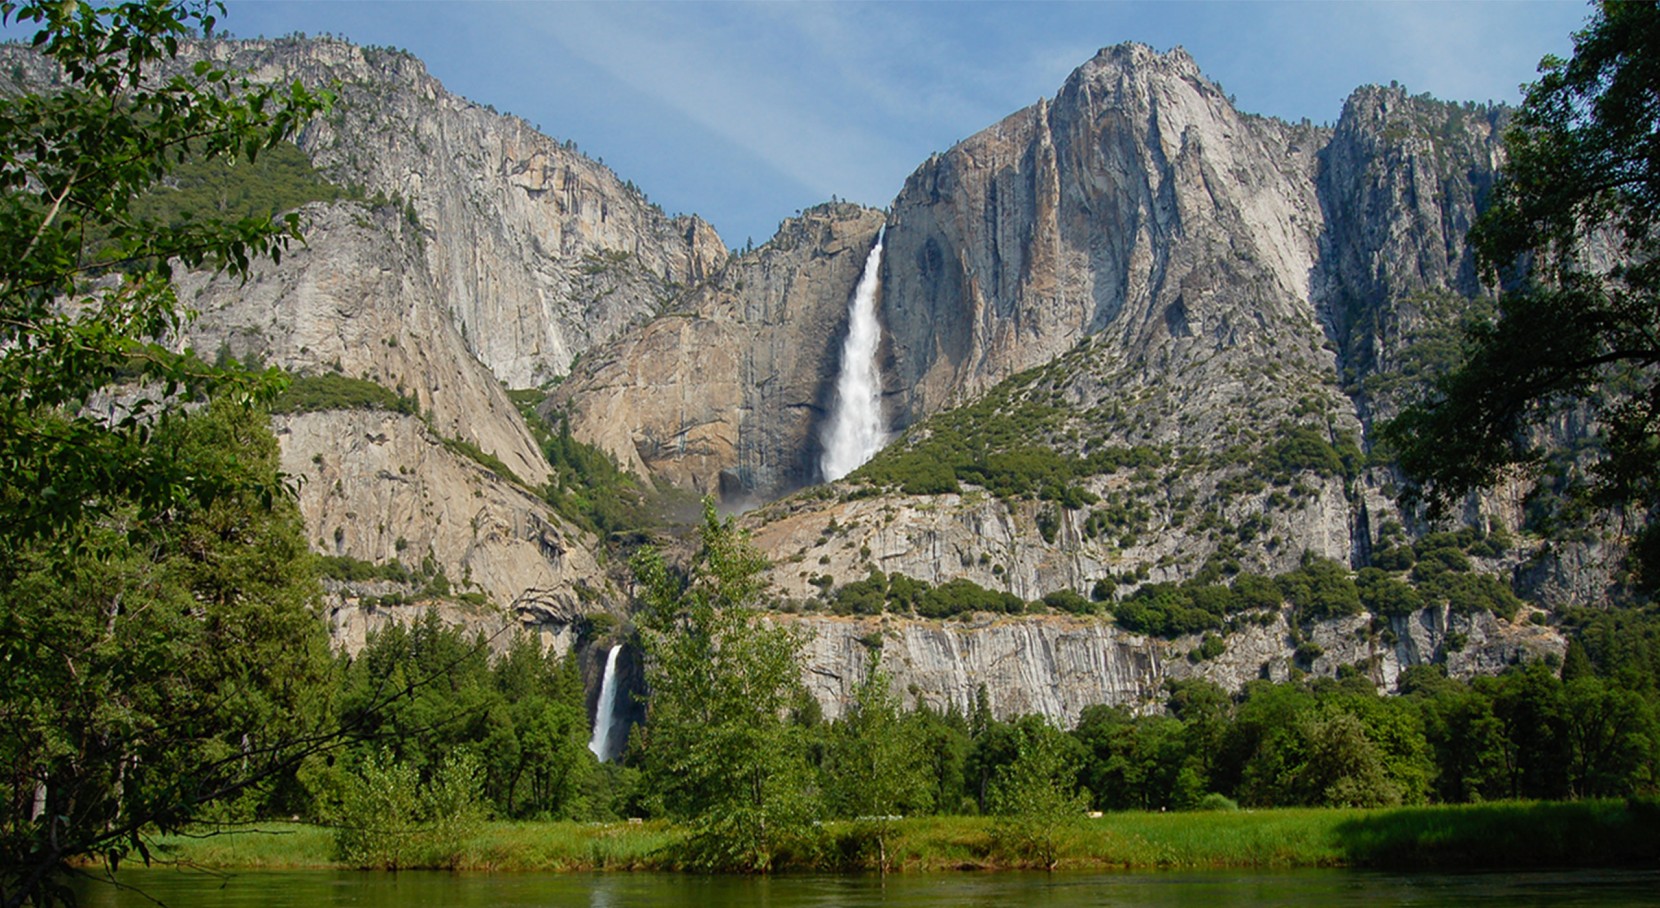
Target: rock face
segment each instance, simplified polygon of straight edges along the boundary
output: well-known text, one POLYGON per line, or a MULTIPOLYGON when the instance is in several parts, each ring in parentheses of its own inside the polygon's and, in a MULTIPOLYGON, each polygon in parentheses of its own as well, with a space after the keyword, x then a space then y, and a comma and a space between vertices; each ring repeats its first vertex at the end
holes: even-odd
MULTIPOLYGON (((1397 411, 1402 395, 1434 368, 1414 344, 1453 324, 1482 291, 1465 237, 1497 167, 1503 111, 1445 104, 1380 87, 1357 90, 1333 131, 1238 114, 1185 54, 1129 45, 1106 49, 1071 75, 1057 96, 1009 117, 920 166, 892 206, 883 274, 887 395, 897 425, 920 423, 899 445, 924 445, 940 427, 919 420, 967 402, 996 419, 948 418, 970 445, 998 424, 1032 427, 1016 439, 1077 457, 1110 445, 1159 451, 1157 464, 1084 476, 1076 484, 1100 505, 1069 505, 969 488, 952 495, 910 495, 849 487, 781 502, 751 516, 757 541, 776 561, 770 577, 782 598, 810 611, 835 587, 877 570, 938 584, 961 577, 1029 601, 1061 589, 1087 595, 1097 577, 1117 577, 1121 591, 1143 583, 1185 580, 1204 570, 1286 572, 1309 553, 1361 568, 1391 522, 1417 534, 1431 529, 1396 508, 1391 469, 1361 465, 1375 420, 1397 411), (1330 448, 1326 466, 1302 459, 1266 483, 1294 436, 1330 448)), ((892 622, 880 643, 897 688, 932 703, 966 706, 978 682, 1003 712, 1035 711, 1070 721, 1087 702, 1151 703, 1164 679, 1200 674, 1233 688, 1256 676, 1285 677, 1293 662, 1286 623, 1229 634, 1227 653, 1213 662, 1189 663, 1196 640, 1151 641, 1090 623, 1050 616, 1002 620, 977 628, 892 622)), ((1467 674, 1562 650, 1557 633, 1491 617, 1453 616, 1444 606, 1373 626, 1369 617, 1314 625, 1309 634, 1325 653, 1301 669, 1330 674, 1340 665, 1362 666, 1386 690, 1405 666, 1437 660, 1467 674)), ((860 674, 876 625, 849 619, 818 619, 809 682, 830 711, 860 674)), ((1478 560, 1477 569, 1508 579, 1527 569, 1543 604, 1584 603, 1607 585, 1564 582, 1598 560, 1569 551, 1532 559, 1539 541, 1523 538, 1521 550, 1478 560)), ((1525 488, 1503 488, 1471 501, 1463 523, 1520 529, 1525 488)))
POLYGON ((546 461, 498 381, 468 352, 436 295, 415 229, 393 210, 346 202, 306 208, 311 244, 294 248, 279 265, 261 264, 246 282, 193 273, 180 277, 180 294, 199 313, 185 341, 204 353, 219 350, 309 376, 334 372, 375 382, 415 400, 422 416, 374 410, 335 410, 279 416, 274 421, 284 472, 294 479, 309 537, 317 551, 383 565, 396 560, 412 568, 426 561, 460 593, 481 593, 489 605, 467 609, 420 597, 418 585, 335 584, 333 599, 337 643, 350 650, 361 645, 368 630, 409 615, 410 608, 376 604, 408 596, 506 644, 502 629, 521 625, 542 634, 550 645, 569 646, 573 621, 603 599, 610 585, 593 553, 595 542, 560 519, 524 483, 539 485, 550 476, 546 461), (514 476, 498 476, 445 440, 463 441, 501 460, 514 476))
POLYGON ((907 705, 971 712, 982 685, 993 713, 1002 719, 1035 712, 1070 728, 1086 706, 1103 703, 1156 712, 1166 698, 1165 681, 1204 677, 1232 691, 1257 678, 1285 681, 1296 668, 1330 676, 1338 665, 1363 664, 1377 685, 1391 690, 1403 668, 1443 661, 1454 679, 1493 673, 1515 662, 1565 651, 1560 637, 1543 628, 1510 625, 1486 615, 1458 616, 1439 610, 1427 610, 1389 622, 1396 642, 1386 645, 1357 631, 1371 619, 1364 617, 1316 624, 1311 639, 1325 651, 1310 663, 1297 666, 1286 642, 1290 632, 1285 617, 1229 636, 1224 654, 1201 662, 1188 657, 1200 641, 1195 637, 1166 641, 1139 636, 1099 621, 1058 616, 950 622, 881 618, 806 617, 778 619, 807 639, 803 679, 829 719, 842 716, 879 652, 881 667, 907 705))
MULTIPOLYGON (((810 573, 862 576, 863 562, 938 582, 959 575, 1030 599, 1062 587, 1085 592, 1094 577, 1134 569, 1143 580, 1182 580, 1219 553, 1268 574, 1293 567, 1305 551, 1362 567, 1383 525, 1394 520, 1425 529, 1395 509, 1391 470, 1359 468, 1379 406, 1391 413, 1402 388, 1403 350, 1429 330, 1451 325, 1480 288, 1464 237, 1497 165, 1500 112, 1409 97, 1399 89, 1365 88, 1354 93, 1334 131, 1240 114, 1185 53, 1124 44, 1103 50, 1071 75, 1054 99, 1041 101, 925 162, 906 183, 890 214, 881 311, 891 346, 885 372, 893 418, 900 427, 975 398, 1006 379, 996 418, 1047 427, 1024 440, 1074 456, 1114 445, 1162 451, 1162 466, 1087 477, 1083 490, 1143 515, 1114 525, 1110 540, 1089 523, 1096 509, 965 496, 922 500, 897 495, 858 507, 805 503, 759 533, 777 557, 804 560, 775 572, 784 590, 800 596, 810 573), (1282 484, 1256 480, 1292 431, 1352 456, 1349 468, 1292 464, 1282 484), (850 560, 812 541, 826 524, 870 526, 875 511, 884 530, 861 531, 873 556, 850 560)), ((1479 504, 1471 518, 1520 526, 1512 496, 1479 504)), ((922 443, 932 431, 923 425, 901 444, 922 443)))
POLYGON ((734 503, 769 499, 816 481, 820 444, 816 431, 828 406, 846 323, 847 302, 883 220, 882 212, 851 205, 822 205, 784 223, 777 236, 757 250, 731 260, 716 276, 687 295, 673 312, 592 351, 576 374, 556 391, 551 406, 569 412, 573 434, 608 451, 625 468, 734 503))
MULTIPOLYGON (((1332 130, 1241 114, 1184 52, 1113 46, 1078 68, 1057 93, 922 163, 886 212, 835 203, 804 211, 761 248, 731 259, 716 233, 697 218, 669 218, 609 170, 524 123, 450 94, 409 54, 326 39, 197 43, 186 51, 266 79, 339 85, 339 101, 297 141, 323 172, 367 200, 308 207, 310 243, 240 284, 186 275, 180 297, 201 314, 185 342, 309 374, 333 372, 373 381, 416 401, 421 415, 351 409, 280 416, 274 423, 316 549, 377 564, 430 562, 458 593, 481 593, 487 607, 447 598, 445 619, 485 630, 528 625, 559 650, 575 646, 582 613, 626 601, 590 538, 565 523, 534 494, 550 470, 503 388, 542 386, 570 371, 547 405, 569 417, 571 430, 638 474, 737 504, 768 500, 813 483, 852 290, 879 229, 888 227, 880 307, 885 411, 906 447, 921 445, 970 405, 1021 429, 1016 442, 1071 458, 1131 448, 1151 458, 1075 478, 1079 496, 1065 502, 968 486, 938 495, 843 484, 776 502, 749 517, 780 598, 803 615, 777 617, 811 634, 805 677, 830 716, 838 715, 874 651, 911 701, 968 708, 981 684, 1000 716, 1035 711, 1068 723, 1092 702, 1151 707, 1166 679, 1203 676, 1225 685, 1351 665, 1388 689, 1404 667, 1440 660, 1458 677, 1563 649, 1553 631, 1438 607, 1375 624, 1365 616, 1311 626, 1320 656, 1296 666, 1286 614, 1228 635, 1222 656, 1191 662, 1197 639, 1151 640, 1096 620, 1047 615, 954 622, 815 616, 823 590, 879 570, 937 584, 961 577, 1030 600, 1114 576, 1127 588, 1219 570, 1288 571, 1310 553, 1360 568, 1394 521, 1414 536, 1431 528, 1395 507, 1390 469, 1363 463, 1374 422, 1396 411, 1409 384, 1430 370, 1414 343, 1448 328, 1483 292, 1464 236, 1494 176, 1503 111, 1448 105, 1378 87, 1357 90, 1332 130), (500 460, 513 475, 499 475, 464 454, 469 446, 500 460)), ((1547 605, 1598 597, 1615 556, 1598 547, 1567 547, 1478 558, 1482 572, 1524 576, 1547 605)), ((411 584, 382 580, 334 584, 337 638, 348 648, 422 596, 411 584)), ((1473 499, 1463 522, 1521 529, 1525 487, 1473 499)), ((976 444, 990 423, 961 417, 976 444)))
POLYGON ((539 486, 549 475, 547 463, 501 386, 466 348, 427 272, 420 232, 391 210, 347 202, 306 208, 310 244, 291 249, 280 265, 260 264, 247 282, 192 273, 180 279, 180 295, 199 313, 186 341, 205 355, 223 350, 245 360, 253 358, 305 376, 333 372, 373 381, 414 400, 439 434, 467 441, 502 460, 521 480, 539 486))
POLYGON ((204 43, 186 50, 186 57, 205 56, 264 81, 297 80, 313 86, 340 85, 330 114, 306 127, 297 141, 323 172, 338 183, 400 199, 426 238, 426 265, 444 312, 459 326, 470 350, 509 388, 535 387, 564 372, 579 353, 659 311, 681 288, 714 273, 726 259, 726 249, 711 227, 697 218, 670 218, 607 168, 543 134, 529 124, 448 93, 417 59, 401 51, 359 47, 332 38, 204 43))
POLYGON ((492 602, 513 608, 556 604, 576 612, 578 585, 604 586, 590 548, 592 544, 522 489, 466 458, 450 452, 416 417, 379 411, 345 410, 276 417, 273 427, 282 445, 283 470, 300 483, 299 502, 314 544, 321 552, 381 563, 397 558, 415 566, 426 557, 434 558, 458 591, 477 589, 492 602))
MULTIPOLYGON (((204 57, 260 80, 337 86, 338 98, 327 117, 308 125, 296 141, 325 175, 373 200, 308 208, 308 245, 291 250, 280 266, 262 265, 247 285, 186 275, 180 297, 201 314, 185 342, 208 354, 221 350, 304 374, 332 372, 373 381, 417 402, 423 419, 386 413, 335 411, 279 419, 286 469, 300 478, 301 509, 319 550, 379 564, 431 560, 459 592, 481 592, 494 607, 474 614, 433 601, 450 619, 481 628, 523 624, 563 647, 580 613, 621 600, 594 556, 596 543, 555 516, 532 492, 550 477, 548 465, 502 387, 528 387, 562 374, 587 348, 660 311, 677 293, 719 270, 727 251, 711 227, 695 218, 669 218, 610 170, 515 119, 451 95, 409 54, 326 39, 199 42, 183 50, 184 64, 204 57), (452 441, 471 445, 504 463, 522 487, 475 464, 452 441)), ((335 591, 337 638, 349 648, 370 628, 408 609, 374 604, 419 591, 348 583, 335 591)))
POLYGON ((882 315, 896 341, 892 385, 903 402, 902 423, 970 398, 1011 373, 1049 361, 1087 335, 1102 334, 1134 351, 1162 373, 1207 351, 1292 332, 1309 342, 1308 277, 1317 257, 1320 213, 1312 178, 1320 132, 1239 114, 1182 50, 1160 55, 1138 44, 1106 49, 1073 73, 1054 100, 1040 102, 930 159, 911 176, 895 202, 882 315))

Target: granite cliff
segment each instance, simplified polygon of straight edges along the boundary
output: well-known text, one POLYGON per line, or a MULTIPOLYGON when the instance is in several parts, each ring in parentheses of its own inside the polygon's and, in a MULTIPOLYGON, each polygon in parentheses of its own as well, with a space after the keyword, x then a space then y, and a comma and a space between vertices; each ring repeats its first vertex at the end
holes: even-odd
POLYGON ((1357 89, 1332 128, 1242 114, 1184 51, 1111 46, 1075 70, 1057 92, 922 163, 885 211, 837 203, 805 210, 759 248, 731 256, 707 223, 664 214, 617 174, 525 123, 450 94, 409 54, 326 39, 198 43, 187 51, 266 78, 337 85, 334 108, 296 137, 300 149, 351 198, 306 208, 309 242, 242 285, 187 275, 180 296, 201 313, 184 342, 313 376, 334 374, 378 385, 409 402, 408 412, 358 407, 282 414, 273 421, 316 549, 381 572, 333 584, 340 640, 348 646, 412 601, 486 629, 529 624, 560 648, 574 647, 585 612, 627 612, 626 573, 600 540, 558 515, 538 494, 553 472, 505 388, 555 387, 543 411, 644 479, 759 509, 745 519, 774 565, 769 575, 786 620, 812 633, 806 677, 832 716, 876 648, 911 701, 965 706, 981 683, 999 715, 1033 710, 1067 720, 1092 701, 1148 705, 1165 679, 1204 675, 1233 688, 1253 677, 1356 669, 1388 689, 1405 666, 1438 660, 1460 675, 1562 650, 1560 636, 1527 622, 1544 607, 1594 600, 1609 588, 1616 543, 1547 548, 1525 532, 1529 486, 1495 489, 1443 527, 1397 507, 1394 470, 1372 454, 1372 432, 1440 363, 1433 351, 1484 293, 1464 241, 1498 165, 1503 110, 1438 102, 1394 88, 1357 89), (1283 608, 1231 629, 1219 654, 1191 660, 1200 637, 1150 638, 1094 617, 1043 614, 953 621, 835 615, 838 591, 875 571, 939 586, 960 579, 1031 602, 1058 592, 1087 597, 1107 580, 1120 598, 1151 585, 1290 571, 1314 557, 1357 569, 1434 531, 1468 525, 1495 539, 1464 568, 1533 594, 1510 619, 1435 602, 1410 614, 1307 622, 1283 608), (812 487, 851 293, 879 229, 887 229, 881 293, 883 408, 898 440, 863 471, 835 485, 812 487), (1065 472, 1025 489, 1014 481, 1041 461, 1065 472))
POLYGON ((679 299, 674 311, 591 351, 576 374, 558 389, 552 406, 572 413, 572 432, 611 453, 621 464, 640 473, 734 503, 772 498, 817 481, 818 429, 826 412, 845 328, 847 300, 883 221, 882 212, 846 204, 819 206, 783 223, 776 237, 752 253, 732 259, 721 271, 679 299))
MULTIPOLYGON (((1495 174, 1503 110, 1415 98, 1399 88, 1360 88, 1333 129, 1240 114, 1185 53, 1127 45, 1107 49, 1073 73, 1058 93, 929 159, 909 178, 888 214, 881 306, 886 412, 905 436, 852 481, 765 507, 749 517, 782 600, 808 612, 833 608, 838 589, 875 571, 938 585, 960 578, 1031 601, 1062 590, 1085 596, 1105 577, 1123 596, 1147 585, 1292 570, 1312 555, 1360 570, 1378 549, 1465 523, 1501 539, 1524 528, 1526 487, 1503 488, 1473 500, 1459 520, 1436 528, 1396 506, 1396 473, 1371 455, 1373 426, 1435 369, 1434 344, 1484 294, 1463 239, 1495 174), (912 490, 906 472, 946 460, 966 444, 980 460, 1041 450, 1095 466, 1076 470, 1076 497, 1003 490, 965 480, 946 492, 912 490)), ((959 675, 984 678, 1000 711, 1040 710, 1061 718, 1092 698, 1147 699, 1164 678, 1203 672, 1230 686, 1287 668, 1300 636, 1281 613, 1264 630, 1230 633, 1223 658, 1189 668, 1195 640, 1129 642, 1107 631, 1068 643, 1098 669, 1069 671, 1057 655, 1054 617, 1004 619, 990 628, 952 630, 964 651, 999 654, 972 671, 951 646, 902 643, 896 682, 920 701, 964 703, 959 675)), ((1314 639, 1345 634, 1300 668, 1328 673, 1348 664, 1388 689, 1402 666, 1433 660, 1487 668, 1561 651, 1560 637, 1526 624, 1531 606, 1508 619, 1451 612, 1443 600, 1412 617, 1307 629, 1314 639)), ((657 446, 647 472, 732 497, 776 492, 777 481, 704 448, 657 446)), ((589 391, 646 364, 662 375, 701 355, 695 344, 657 345, 631 357, 623 340, 616 355, 574 377, 567 399, 580 411, 589 391)), ((827 701, 846 693, 838 680, 867 647, 845 623, 801 617, 814 632, 814 689, 827 701)), ((1562 556, 1524 533, 1513 545, 1476 557, 1469 570, 1509 586, 1562 556)), ((682 427, 741 424, 752 434, 789 414, 745 407, 735 390, 717 402, 724 420, 681 402, 682 427)), ((1577 587, 1523 583, 1546 607, 1586 601, 1604 590, 1596 580, 1577 587)), ((699 369, 706 386, 739 374, 740 351, 725 352, 699 369)), ((831 349, 812 322, 792 329, 795 349, 831 349)), ((825 304, 847 299, 857 272, 848 265, 825 304)), ((672 421, 653 423, 654 438, 684 438, 672 421)), ((1606 558, 1570 556, 1584 570, 1606 558)), ((610 399, 595 410, 629 414, 610 399)))
POLYGON ((318 38, 212 42, 188 50, 263 81, 296 80, 315 86, 337 86, 338 99, 328 114, 306 127, 296 140, 324 173, 338 183, 400 200, 425 237, 427 270, 446 313, 461 330, 469 349, 509 388, 533 387, 562 374, 581 351, 658 312, 679 289, 707 277, 725 261, 727 249, 709 225, 694 217, 670 218, 605 166, 540 132, 529 123, 451 94, 409 53, 318 38))

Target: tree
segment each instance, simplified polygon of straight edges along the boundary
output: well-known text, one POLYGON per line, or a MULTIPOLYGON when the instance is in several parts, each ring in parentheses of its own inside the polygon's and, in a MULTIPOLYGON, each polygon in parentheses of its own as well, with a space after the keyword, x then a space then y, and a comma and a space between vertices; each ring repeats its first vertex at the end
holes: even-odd
POLYGON ((1287 773, 1286 790, 1293 802, 1316 805, 1376 807, 1399 805, 1402 793, 1385 772, 1383 755, 1367 734, 1359 719, 1349 712, 1328 708, 1299 715, 1295 731, 1302 745, 1299 749, 1302 759, 1287 773))
POLYGON ((874 663, 864 681, 859 685, 847 715, 833 727, 825 761, 827 802, 836 815, 855 820, 864 836, 875 843, 879 870, 884 874, 891 868, 887 846, 894 834, 899 815, 926 806, 929 779, 920 726, 914 726, 901 714, 899 700, 891 691, 889 677, 874 663))
POLYGON ((659 793, 668 814, 691 822, 690 860, 701 868, 764 872, 770 870, 781 848, 804 837, 815 809, 800 728, 784 718, 805 695, 798 671, 803 642, 793 631, 762 621, 754 608, 762 589, 760 575, 766 562, 730 520, 722 521, 706 500, 700 550, 687 576, 677 577, 653 548, 641 549, 633 563, 643 602, 641 618, 649 696, 644 732, 644 772, 647 789, 659 793))
POLYGON ((497 803, 506 816, 549 816, 568 819, 588 818, 605 805, 588 803, 583 796, 599 768, 587 745, 591 732, 584 706, 584 691, 575 653, 561 660, 553 652, 543 652, 536 638, 522 633, 494 668, 497 688, 504 703, 506 739, 498 754, 487 739, 481 751, 499 768, 497 803))
POLYGON ((39 70, 56 86, 0 100, 0 322, 0 663, 0 905, 53 901, 69 863, 98 855, 113 865, 132 850, 147 855, 143 835, 187 823, 206 806, 254 797, 324 742, 315 686, 327 662, 300 522, 277 473, 275 443, 252 399, 274 379, 210 367, 170 344, 189 316, 173 293, 172 268, 207 266, 243 275, 257 257, 276 257, 299 230, 296 217, 151 222, 133 204, 187 158, 250 158, 283 141, 323 103, 300 87, 254 88, 205 62, 183 70, 171 63, 195 24, 211 28, 215 8, 203 3, 142 0, 111 6, 0 0, 0 23, 35 23, 39 70))
MULTIPOLYGON (((114 866, 131 851, 148 858, 145 835, 179 829, 211 805, 234 817, 285 806, 270 785, 288 780, 301 759, 335 740, 327 689, 329 670, 326 630, 317 610, 319 593, 297 508, 284 497, 266 502, 249 491, 174 508, 160 518, 139 521, 140 507, 111 500, 103 504, 106 515, 50 540, 12 548, 13 558, 0 567, 0 709, 0 904, 47 903, 56 898, 57 879, 71 862, 97 857, 114 866)), ((276 480, 276 445, 261 411, 223 401, 155 431, 151 442, 207 475, 256 474, 231 484, 253 488, 276 480)))
POLYGON ((1660 745, 1660 725, 1656 721, 1653 704, 1637 693, 1594 677, 1580 677, 1563 684, 1563 726, 1570 754, 1569 779, 1574 797, 1629 796, 1655 783, 1655 753, 1660 745))
POLYGON ((1058 865, 1062 836, 1083 817, 1087 799, 1078 791, 1077 768, 1081 746, 1072 738, 1049 725, 1039 717, 1029 716, 1012 726, 1018 739, 1015 760, 996 768, 989 790, 988 807, 998 819, 992 833, 998 847, 1019 860, 1033 861, 1050 871, 1058 865))
POLYGON ((368 755, 347 778, 337 813, 333 818, 335 859, 358 868, 391 870, 436 866, 454 869, 462 858, 466 842, 476 834, 483 818, 478 762, 468 750, 461 749, 444 758, 430 779, 423 782, 412 764, 398 760, 386 749, 368 755))
POLYGON ((1182 809, 1192 806, 1204 792, 1205 779, 1199 755, 1204 751, 1190 747, 1185 722, 1163 715, 1136 717, 1123 708, 1097 705, 1085 709, 1073 734, 1086 751, 1082 776, 1096 808, 1107 809, 1182 809))
POLYGON ((1428 399, 1407 409, 1383 430, 1408 475, 1425 485, 1432 505, 1441 506, 1523 467, 1537 467, 1545 458, 1540 431, 1555 414, 1582 408, 1602 430, 1586 487, 1597 504, 1634 507, 1650 526, 1634 542, 1640 583, 1653 590, 1660 582, 1660 431, 1660 234, 1655 231, 1660 213, 1660 8, 1652 3, 1602 2, 1589 25, 1574 36, 1575 52, 1570 61, 1548 56, 1506 136, 1508 158, 1490 206, 1470 235, 1482 263, 1508 283, 1496 320, 1478 322, 1465 329, 1462 364, 1436 382, 1428 399))
POLYGON ((251 158, 282 141, 323 105, 303 88, 255 88, 204 62, 172 75, 163 71, 194 24, 212 27, 206 4, 143 0, 97 9, 83 3, 21 3, 0 1, 0 21, 39 22, 34 44, 67 84, 57 91, 0 99, 0 247, 8 251, 0 261, 0 473, 8 478, 0 492, 0 546, 62 530, 81 518, 101 515, 116 499, 138 509, 139 520, 165 512, 190 496, 212 492, 212 477, 199 476, 148 440, 157 426, 183 413, 181 390, 243 394, 270 389, 256 377, 209 366, 166 343, 189 317, 173 293, 172 268, 208 266, 243 275, 257 257, 278 258, 287 241, 298 237, 298 217, 153 222, 135 213, 134 202, 184 161, 205 158, 251 158), (155 388, 161 396, 138 395, 107 408, 87 408, 96 393, 120 381, 155 388))

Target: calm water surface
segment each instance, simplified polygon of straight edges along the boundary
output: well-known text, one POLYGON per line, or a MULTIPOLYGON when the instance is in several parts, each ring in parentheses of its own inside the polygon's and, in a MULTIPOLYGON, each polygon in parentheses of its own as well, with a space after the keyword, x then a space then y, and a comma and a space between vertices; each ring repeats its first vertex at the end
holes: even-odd
POLYGON ((859 908, 863 906, 901 906, 905 908, 1137 906, 1223 908, 1242 906, 1505 905, 1601 906, 1660 904, 1660 870, 1442 874, 1394 874, 1350 871, 1217 872, 1138 874, 1066 873, 965 873, 876 876, 790 876, 760 879, 658 874, 563 874, 252 872, 218 876, 197 872, 150 870, 122 873, 122 882, 137 889, 124 892, 100 883, 83 886, 84 904, 98 908, 152 908, 157 900, 172 908, 264 906, 392 908, 396 906, 459 906, 624 908, 628 906, 765 906, 769 908, 859 908))

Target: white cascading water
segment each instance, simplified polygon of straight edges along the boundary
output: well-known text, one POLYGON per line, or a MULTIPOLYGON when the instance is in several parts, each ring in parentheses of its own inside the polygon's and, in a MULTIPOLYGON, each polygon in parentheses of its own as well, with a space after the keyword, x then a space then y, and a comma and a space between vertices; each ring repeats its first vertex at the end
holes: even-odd
POLYGON ((612 646, 608 653, 599 696, 595 712, 592 737, 588 747, 601 762, 606 762, 610 753, 610 733, 615 720, 614 713, 616 693, 616 666, 621 648, 621 644, 612 646))
POLYGON ((881 334, 875 311, 885 231, 884 227, 868 257, 850 305, 849 330, 843 346, 841 367, 831 416, 822 435, 823 450, 820 465, 825 482, 840 479, 870 460, 888 440, 880 405, 880 378, 877 355, 881 334))

